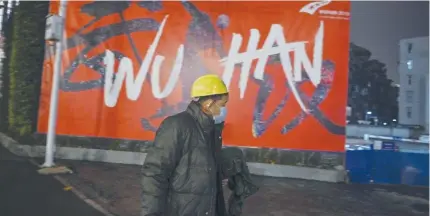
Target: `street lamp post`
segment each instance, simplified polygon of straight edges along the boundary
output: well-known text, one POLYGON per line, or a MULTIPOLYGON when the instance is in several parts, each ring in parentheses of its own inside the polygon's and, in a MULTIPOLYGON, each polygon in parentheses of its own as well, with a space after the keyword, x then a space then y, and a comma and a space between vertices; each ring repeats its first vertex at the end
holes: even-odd
MULTIPOLYGON (((58 15, 54 18, 58 18, 58 22, 49 23, 53 26, 47 26, 47 31, 50 31, 51 34, 56 35, 51 39, 56 41, 55 61, 54 65, 52 86, 51 90, 50 107, 48 125, 47 137, 45 158, 45 162, 41 167, 50 167, 54 166, 55 139, 55 137, 57 118, 58 100, 60 80, 61 67, 62 55, 62 48, 63 34, 66 16, 66 12, 67 0, 61 0, 60 2, 58 15)), ((47 33, 46 37, 49 37, 48 32, 47 33)))

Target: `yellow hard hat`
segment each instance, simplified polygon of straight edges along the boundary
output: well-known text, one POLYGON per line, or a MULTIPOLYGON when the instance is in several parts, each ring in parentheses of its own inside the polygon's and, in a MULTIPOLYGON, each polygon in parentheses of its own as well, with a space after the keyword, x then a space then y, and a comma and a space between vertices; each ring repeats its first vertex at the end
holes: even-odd
POLYGON ((212 95, 223 94, 228 93, 228 90, 226 86, 222 80, 219 76, 212 74, 208 74, 210 75, 204 75, 196 79, 193 84, 191 88, 191 97, 193 98, 212 95))

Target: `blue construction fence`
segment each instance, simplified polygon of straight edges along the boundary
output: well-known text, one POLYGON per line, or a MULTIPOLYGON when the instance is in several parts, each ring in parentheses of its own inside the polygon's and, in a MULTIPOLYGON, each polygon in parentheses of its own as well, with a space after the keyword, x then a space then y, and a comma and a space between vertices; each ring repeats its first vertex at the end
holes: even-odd
POLYGON ((349 179, 351 183, 360 183, 364 184, 368 183, 383 184, 402 184, 418 186, 429 186, 429 153, 418 153, 402 152, 398 151, 394 148, 390 149, 375 150, 371 148, 366 150, 352 150, 346 151, 346 168, 348 171, 349 179))

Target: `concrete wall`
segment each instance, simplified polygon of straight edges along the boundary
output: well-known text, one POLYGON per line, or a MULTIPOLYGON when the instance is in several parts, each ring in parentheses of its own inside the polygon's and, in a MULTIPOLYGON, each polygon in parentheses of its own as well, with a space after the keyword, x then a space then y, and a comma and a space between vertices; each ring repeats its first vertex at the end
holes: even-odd
MULTIPOLYGON (((341 182, 345 180, 345 172, 343 166, 344 157, 342 153, 307 152, 260 148, 242 148, 246 156, 250 172, 256 175, 262 175, 266 176, 296 178, 332 182, 341 182)), ((57 140, 58 146, 56 147, 55 158, 74 160, 80 160, 127 164, 140 165, 144 162, 146 155, 146 150, 151 142, 139 141, 113 140, 81 137, 69 137, 59 136, 57 140)), ((44 141, 44 137, 40 135, 33 137, 38 140, 31 145, 18 143, 7 135, 0 133, 0 143, 13 153, 20 156, 35 157, 43 157, 45 152, 44 141)))
MULTIPOLYGON (((241 148, 245 154, 248 162, 284 165, 325 169, 341 169, 338 167, 343 166, 344 157, 342 153, 321 152, 305 151, 296 151, 285 149, 261 148, 241 148)), ((152 141, 122 140, 103 138, 80 137, 58 136, 57 139, 57 145, 61 147, 86 148, 121 151, 137 152, 146 153, 148 148, 152 145, 152 141)), ((34 139, 33 143, 28 143, 28 140, 20 141, 23 144, 37 145, 44 146, 46 142, 46 136, 39 134, 33 137, 34 139)))
POLYGON ((416 143, 406 142, 395 142, 396 145, 399 146, 399 150, 400 152, 413 153, 429 153, 429 144, 416 143))
POLYGON ((410 129, 406 128, 396 128, 379 126, 363 125, 347 125, 346 129, 346 133, 347 137, 363 138, 365 134, 369 134, 383 136, 394 136, 399 137, 408 138, 411 136, 412 132, 410 129))

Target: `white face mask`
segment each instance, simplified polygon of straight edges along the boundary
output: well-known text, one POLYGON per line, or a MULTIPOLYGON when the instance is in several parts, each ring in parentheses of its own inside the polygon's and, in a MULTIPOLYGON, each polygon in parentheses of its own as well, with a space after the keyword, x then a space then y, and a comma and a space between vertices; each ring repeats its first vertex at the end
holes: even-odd
POLYGON ((220 114, 216 116, 213 116, 213 118, 215 122, 215 124, 219 124, 225 121, 226 115, 227 115, 227 111, 226 107, 221 107, 220 110, 220 114))

